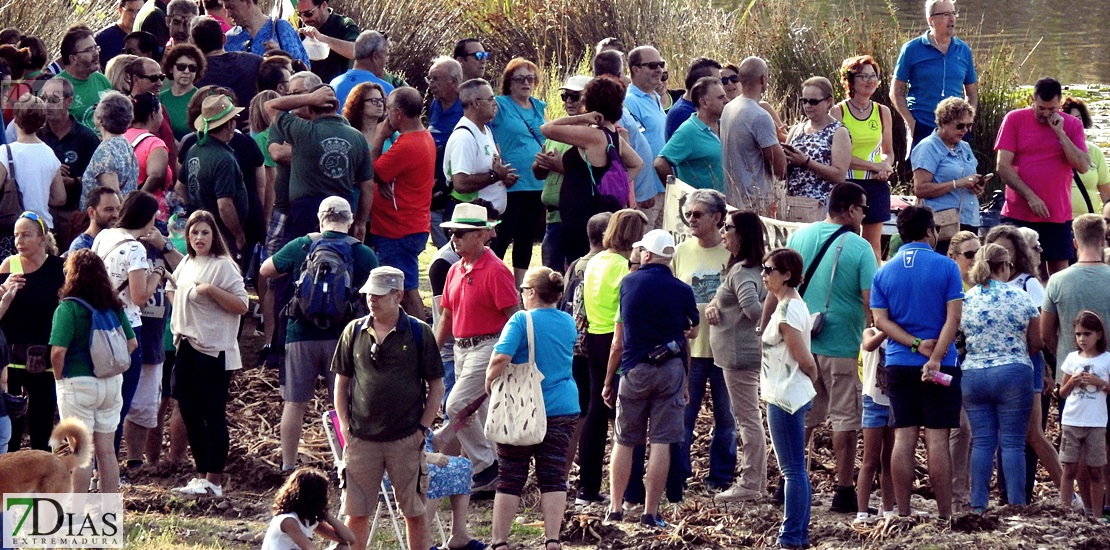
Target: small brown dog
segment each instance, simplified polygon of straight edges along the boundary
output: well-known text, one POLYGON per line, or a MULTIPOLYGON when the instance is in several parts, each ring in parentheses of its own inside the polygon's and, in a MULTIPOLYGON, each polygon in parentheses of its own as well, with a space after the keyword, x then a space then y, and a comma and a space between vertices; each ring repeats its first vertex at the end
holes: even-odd
POLYGON ((68 493, 73 491, 71 474, 75 468, 87 466, 90 462, 93 452, 91 437, 83 423, 73 419, 64 419, 52 431, 50 443, 54 453, 38 450, 26 450, 0 455, 0 499, 6 493, 68 493))

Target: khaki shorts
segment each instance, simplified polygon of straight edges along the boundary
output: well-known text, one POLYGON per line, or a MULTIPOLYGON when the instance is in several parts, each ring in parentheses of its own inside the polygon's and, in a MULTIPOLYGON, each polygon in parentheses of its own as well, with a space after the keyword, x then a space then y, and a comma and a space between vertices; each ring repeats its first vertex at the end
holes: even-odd
POLYGON ((388 474, 398 506, 405 517, 412 518, 424 515, 428 481, 428 470, 424 448, 424 436, 418 429, 413 435, 394 441, 375 442, 353 437, 344 450, 346 487, 343 492, 342 515, 368 517, 376 510, 383 474, 388 474))
POLYGON ((1061 463, 1077 463, 1084 450, 1086 451, 1086 465, 1090 467, 1100 467, 1107 464, 1106 440, 1106 427, 1082 427, 1062 425, 1061 449, 1059 457, 1061 463))
POLYGON ((91 376, 82 376, 62 379, 55 382, 60 417, 64 419, 71 418, 81 421, 91 433, 115 433, 119 424, 123 404, 122 391, 123 375, 118 375, 108 378, 98 378, 91 376))
POLYGON ((860 430, 862 425, 862 384, 859 377, 857 358, 846 358, 815 355, 818 377, 814 382, 816 393, 805 419, 805 427, 811 428, 824 422, 827 417, 830 421, 833 431, 849 431, 860 430))

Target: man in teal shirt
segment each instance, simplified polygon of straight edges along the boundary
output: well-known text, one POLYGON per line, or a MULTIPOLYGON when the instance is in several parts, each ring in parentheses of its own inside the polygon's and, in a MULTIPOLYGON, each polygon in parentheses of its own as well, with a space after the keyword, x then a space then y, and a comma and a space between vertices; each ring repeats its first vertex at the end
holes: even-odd
POLYGON ((697 112, 680 125, 654 161, 654 168, 663 182, 672 174, 678 179, 698 189, 711 189, 725 193, 720 134, 720 117, 728 100, 719 78, 713 77, 703 77, 697 81, 691 89, 691 98, 697 107, 697 112))

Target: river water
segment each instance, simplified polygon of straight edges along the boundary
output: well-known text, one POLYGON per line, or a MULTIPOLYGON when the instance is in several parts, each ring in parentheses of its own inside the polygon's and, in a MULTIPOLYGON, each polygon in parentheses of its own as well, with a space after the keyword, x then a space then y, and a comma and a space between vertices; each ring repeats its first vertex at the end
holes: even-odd
MULTIPOLYGON (((988 48, 1002 40, 1016 47, 1016 63, 1023 63, 1018 71, 1023 83, 1030 84, 1040 77, 1051 76, 1065 83, 1110 83, 1110 0, 1063 1, 1057 0, 960 0, 955 4, 960 15, 957 25, 957 35, 979 49, 988 48)), ((924 0, 888 0, 897 10, 897 17, 906 32, 902 41, 925 30, 924 0)), ((882 16, 888 14, 887 0, 856 0, 855 6, 882 16)), ((844 0, 810 0, 844 11, 849 3, 844 0)))

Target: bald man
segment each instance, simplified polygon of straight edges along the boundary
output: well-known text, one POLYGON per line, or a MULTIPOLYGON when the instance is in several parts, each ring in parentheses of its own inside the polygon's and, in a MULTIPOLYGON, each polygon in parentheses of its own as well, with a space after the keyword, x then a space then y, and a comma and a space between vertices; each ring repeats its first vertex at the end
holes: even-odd
POLYGON ((743 60, 739 67, 741 94, 730 102, 723 111, 720 126, 722 146, 724 153, 724 173, 728 203, 743 209, 752 209, 758 212, 765 212, 770 206, 773 180, 784 178, 786 167, 785 155, 779 140, 773 119, 759 103, 767 89, 769 68, 763 59, 753 56, 743 60))

